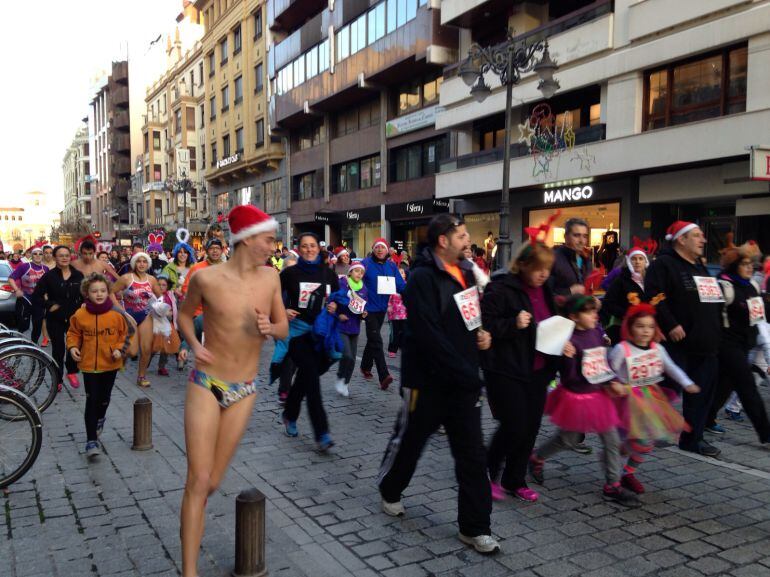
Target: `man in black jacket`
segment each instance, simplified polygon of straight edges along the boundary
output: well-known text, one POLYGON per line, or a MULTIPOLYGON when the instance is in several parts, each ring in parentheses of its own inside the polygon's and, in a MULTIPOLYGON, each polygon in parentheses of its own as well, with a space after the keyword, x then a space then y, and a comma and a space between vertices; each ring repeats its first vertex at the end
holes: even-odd
POLYGON ((550 278, 550 285, 555 295, 568 296, 572 294, 583 294, 585 290, 584 286, 585 280, 592 270, 591 259, 583 256, 583 252, 589 244, 589 229, 588 224, 585 220, 578 218, 569 218, 565 224, 565 244, 554 249, 555 259, 550 278))
POLYGON ((679 449, 714 457, 722 451, 702 439, 706 417, 713 398, 718 372, 718 351, 721 332, 720 319, 720 304, 724 299, 716 279, 711 276, 701 261, 706 241, 704 234, 696 224, 682 221, 677 221, 669 227, 666 237, 671 243, 671 247, 663 250, 649 268, 645 278, 645 291, 648 301, 662 294, 666 296, 657 306, 657 318, 661 329, 667 340, 665 345, 672 358, 700 388, 700 393, 683 395, 683 417, 693 430, 680 434, 679 449))
POLYGON ((490 531, 491 491, 486 469, 481 422, 480 390, 483 384, 479 374, 479 349, 487 350, 491 343, 489 334, 482 330, 479 296, 470 265, 462 255, 470 246, 470 237, 463 222, 452 214, 441 214, 433 218, 428 227, 429 246, 415 261, 402 298, 409 312, 404 335, 401 376, 403 404, 397 419, 394 432, 383 459, 378 482, 384 512, 395 517, 405 513, 400 496, 410 482, 422 450, 429 436, 441 425, 445 427, 454 459, 459 490, 458 522, 460 540, 482 553, 491 555, 501 549, 490 531))

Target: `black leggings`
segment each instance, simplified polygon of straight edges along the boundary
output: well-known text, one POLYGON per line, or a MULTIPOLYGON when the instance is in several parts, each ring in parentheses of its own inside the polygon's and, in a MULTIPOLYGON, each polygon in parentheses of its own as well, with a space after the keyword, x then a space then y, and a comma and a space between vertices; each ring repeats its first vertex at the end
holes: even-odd
POLYGON ((97 425, 99 420, 105 417, 110 402, 112 389, 116 378, 117 370, 96 373, 83 373, 83 377, 86 394, 85 414, 84 417, 87 436, 88 441, 97 441, 97 425))
POLYGON ((56 316, 49 316, 47 320, 47 326, 52 348, 52 356, 59 370, 58 381, 59 383, 63 382, 65 367, 68 374, 77 374, 78 370, 77 364, 66 349, 66 336, 69 326, 69 319, 63 322, 56 316))
POLYGON ((28 296, 25 298, 17 298, 16 305, 16 312, 18 331, 22 333, 26 332, 29 328, 31 323, 32 329, 30 339, 37 345, 42 331, 42 326, 45 315, 44 303, 32 296, 28 296))
POLYGON ((403 333, 406 322, 405 318, 404 320, 390 320, 391 330, 388 351, 391 353, 396 353, 401 347, 403 337, 403 333))
POLYGON ((302 402, 306 397, 308 410, 316 441, 319 440, 322 435, 329 432, 327 417, 323 405, 320 384, 320 376, 328 370, 329 364, 324 358, 324 353, 316 352, 312 334, 308 333, 291 339, 288 354, 297 368, 297 373, 286 402, 283 415, 287 421, 296 421, 299 416, 302 402))

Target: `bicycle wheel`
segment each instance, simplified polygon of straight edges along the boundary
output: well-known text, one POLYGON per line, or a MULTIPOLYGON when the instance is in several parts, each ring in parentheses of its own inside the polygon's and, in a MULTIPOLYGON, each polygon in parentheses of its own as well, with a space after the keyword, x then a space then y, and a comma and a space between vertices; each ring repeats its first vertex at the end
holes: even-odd
POLYGON ((40 415, 30 400, 20 392, 4 386, 0 386, 0 406, 5 414, 15 414, 15 418, 11 420, 0 421, 0 489, 5 488, 20 478, 31 468, 39 454, 42 443, 42 425, 40 415))
MULTIPOLYGON (((26 345, 22 344, 0 349, 0 383, 23 393, 30 398, 36 408, 41 412, 45 411, 52 403, 58 391, 58 370, 56 364, 48 354, 33 345, 26 345)), ((6 414, 0 406, 0 418, 7 419, 13 417, 6 414)))

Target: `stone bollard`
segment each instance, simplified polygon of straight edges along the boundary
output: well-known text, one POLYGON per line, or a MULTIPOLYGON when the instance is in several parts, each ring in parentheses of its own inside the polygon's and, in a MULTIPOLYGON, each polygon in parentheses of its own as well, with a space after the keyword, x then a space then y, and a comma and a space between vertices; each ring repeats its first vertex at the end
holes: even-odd
POLYGON ((133 443, 132 450, 142 451, 152 449, 152 402, 149 398, 144 397, 134 401, 133 443))
POLYGON ((240 492, 236 499, 235 561, 235 567, 232 573, 233 577, 262 577, 267 575, 265 560, 265 496, 255 488, 240 492))

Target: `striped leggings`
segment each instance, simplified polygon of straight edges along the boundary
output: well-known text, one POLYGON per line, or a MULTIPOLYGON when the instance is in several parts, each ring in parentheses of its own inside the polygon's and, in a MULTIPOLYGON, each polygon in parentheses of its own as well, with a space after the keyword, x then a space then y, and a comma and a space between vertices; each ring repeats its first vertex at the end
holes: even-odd
POLYGON ((626 448, 629 454, 628 460, 624 467, 624 474, 633 474, 645 459, 646 456, 650 454, 654 447, 654 442, 629 438, 626 442, 626 448))

